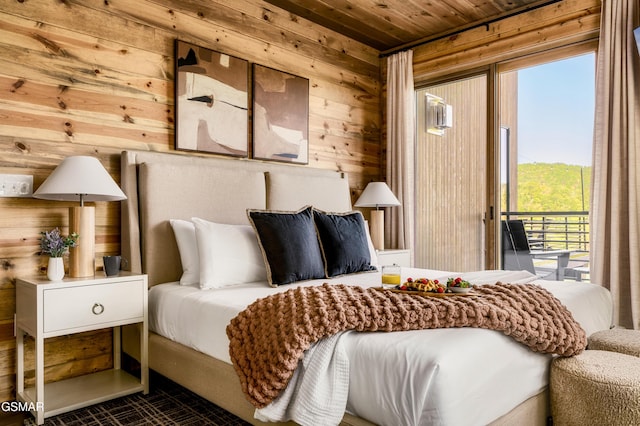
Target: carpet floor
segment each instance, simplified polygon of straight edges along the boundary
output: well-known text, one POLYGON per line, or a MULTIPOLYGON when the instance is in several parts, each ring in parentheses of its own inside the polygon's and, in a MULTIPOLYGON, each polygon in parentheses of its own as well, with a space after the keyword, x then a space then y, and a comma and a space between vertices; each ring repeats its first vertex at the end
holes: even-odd
MULTIPOLYGON (((148 395, 138 393, 73 411, 45 419, 45 426, 145 426, 149 425, 158 426, 197 426, 201 425, 244 426, 249 424, 228 412, 193 393, 157 373, 150 371, 150 391, 148 395)), ((27 415, 24 421, 24 426, 35 426, 35 421, 31 415, 27 415)))

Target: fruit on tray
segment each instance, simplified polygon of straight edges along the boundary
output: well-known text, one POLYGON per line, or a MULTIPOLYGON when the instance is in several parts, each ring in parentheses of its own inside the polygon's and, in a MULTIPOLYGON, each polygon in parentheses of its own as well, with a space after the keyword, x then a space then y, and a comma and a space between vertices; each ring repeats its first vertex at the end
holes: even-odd
POLYGON ((464 280, 459 277, 455 278, 449 278, 447 282, 447 286, 448 288, 453 287, 463 288, 467 288, 471 287, 471 285, 468 281, 464 280))
POLYGON ((411 278, 407 278, 407 281, 401 285, 395 287, 400 290, 425 292, 442 293, 446 292, 446 286, 437 280, 433 280, 425 278, 419 278, 415 280, 411 278))

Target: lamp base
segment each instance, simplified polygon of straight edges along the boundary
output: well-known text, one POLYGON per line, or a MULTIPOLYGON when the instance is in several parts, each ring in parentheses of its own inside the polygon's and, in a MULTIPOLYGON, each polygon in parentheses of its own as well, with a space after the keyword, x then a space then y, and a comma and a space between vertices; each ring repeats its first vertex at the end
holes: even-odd
POLYGON ((71 207, 69 213, 69 233, 76 233, 79 235, 78 240, 78 246, 69 249, 69 277, 93 277, 95 274, 95 207, 91 206, 83 206, 81 207, 71 207))
POLYGON ((370 214, 370 233, 373 245, 376 250, 384 250, 384 210, 372 210, 370 214))

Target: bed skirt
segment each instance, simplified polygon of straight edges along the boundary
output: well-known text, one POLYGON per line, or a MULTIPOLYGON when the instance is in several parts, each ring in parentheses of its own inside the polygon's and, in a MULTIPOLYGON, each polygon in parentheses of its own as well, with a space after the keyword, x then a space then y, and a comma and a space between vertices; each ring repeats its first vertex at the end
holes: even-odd
MULTIPOLYGON (((149 332, 149 368, 155 371, 246 421, 255 425, 294 425, 294 423, 264 423, 254 418, 255 409, 244 396, 239 379, 232 365, 216 359, 152 332, 149 332), (211 386, 215 382, 220 386, 211 386)), ((503 416, 491 423, 492 426, 503 426, 515 424, 537 426, 545 426, 550 415, 548 389, 528 399, 503 416)), ((123 351, 139 361, 139 325, 123 326, 122 341, 123 351)), ((349 426, 373 426, 374 424, 361 418, 346 413, 340 425, 349 426)))

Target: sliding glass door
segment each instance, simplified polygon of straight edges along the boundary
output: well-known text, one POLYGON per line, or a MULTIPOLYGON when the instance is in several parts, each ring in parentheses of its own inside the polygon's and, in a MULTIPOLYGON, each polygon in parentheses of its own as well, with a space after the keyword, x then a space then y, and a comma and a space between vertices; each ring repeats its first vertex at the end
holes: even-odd
MULTIPOLYGON (((589 216, 591 161, 595 99, 595 43, 582 43, 498 65, 498 81, 500 137, 502 155, 501 162, 501 197, 499 217, 503 220, 522 222, 530 250, 526 252, 530 259, 525 259, 527 269, 538 274, 552 273, 556 279, 584 279, 589 270, 589 216), (567 254, 563 260, 546 254, 561 252, 567 254)), ((521 262, 512 265, 507 260, 512 251, 510 241, 502 241, 504 269, 524 269, 521 262)), ((522 260, 526 255, 521 253, 518 258, 522 260)), ((505 232, 505 240, 512 235, 505 232)))
POLYGON ((491 269, 503 266, 501 221, 505 219, 524 219, 529 235, 541 249, 571 250, 571 257, 565 272, 588 270, 588 219, 590 160, 593 121, 593 69, 595 42, 589 42, 557 49, 494 65, 480 73, 425 84, 416 88, 416 169, 415 266, 424 268, 461 271, 491 269), (433 116, 441 121, 435 130, 433 116), (442 108, 438 103, 450 105, 450 109, 442 108))

